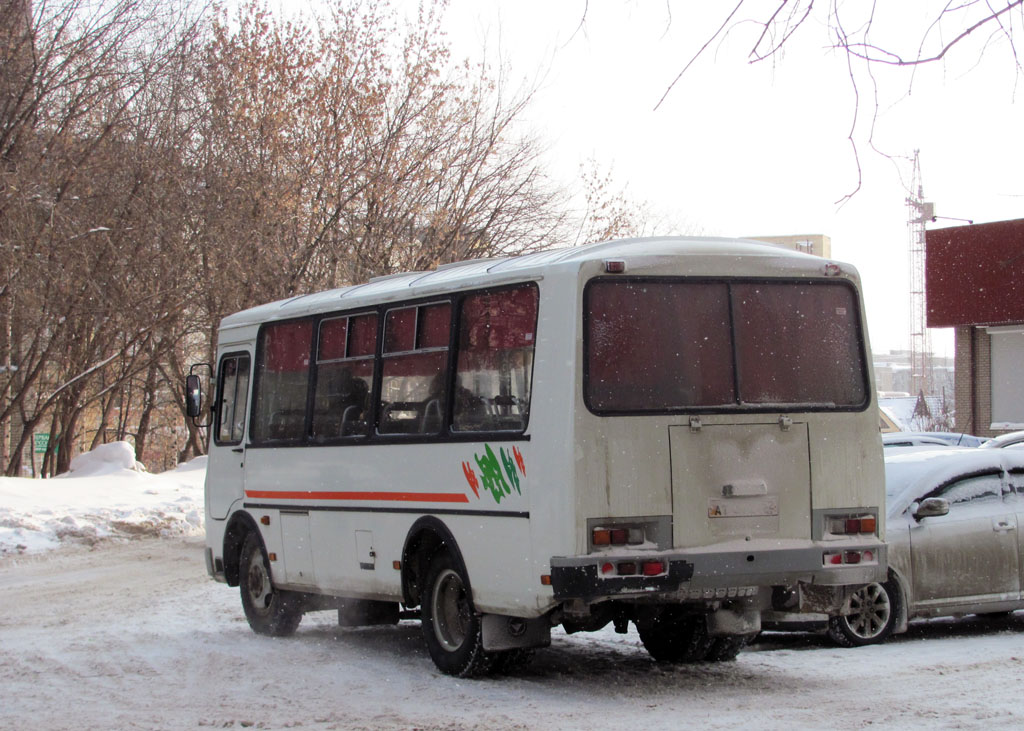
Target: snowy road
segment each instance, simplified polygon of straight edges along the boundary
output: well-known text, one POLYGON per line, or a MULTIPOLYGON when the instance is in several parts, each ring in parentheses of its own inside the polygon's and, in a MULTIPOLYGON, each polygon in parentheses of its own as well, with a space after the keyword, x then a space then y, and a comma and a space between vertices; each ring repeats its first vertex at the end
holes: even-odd
POLYGON ((236 591, 208 580, 197 539, 150 539, 0 559, 0 728, 84 729, 305 728, 427 729, 762 728, 1007 728, 1024 726, 1024 613, 1006 617, 927 623, 886 646, 841 651, 817 636, 770 634, 732 663, 669 667, 653 664, 633 634, 555 635, 551 648, 538 652, 530 664, 513 675, 465 682, 439 674, 428 659, 415 621, 388 628, 336 629, 331 612, 307 616, 296 637, 278 641, 253 635, 243 620, 236 591))

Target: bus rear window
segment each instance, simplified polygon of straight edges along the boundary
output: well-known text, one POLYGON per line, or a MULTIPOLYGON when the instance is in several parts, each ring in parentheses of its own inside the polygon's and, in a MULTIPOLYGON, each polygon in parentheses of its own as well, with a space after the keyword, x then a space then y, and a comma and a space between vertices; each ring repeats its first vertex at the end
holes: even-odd
POLYGON ((590 408, 597 413, 633 413, 690 410, 763 410, 777 407, 806 409, 861 408, 868 398, 857 302, 852 288, 837 282, 768 282, 657 280, 597 280, 585 292, 585 399, 590 408))
POLYGON ((852 288, 839 284, 812 284, 776 283, 766 284, 738 283, 732 285, 737 357, 740 368, 740 390, 744 402, 754 404, 794 404, 842 407, 861 406, 866 400, 867 391, 858 320, 858 309, 852 288))

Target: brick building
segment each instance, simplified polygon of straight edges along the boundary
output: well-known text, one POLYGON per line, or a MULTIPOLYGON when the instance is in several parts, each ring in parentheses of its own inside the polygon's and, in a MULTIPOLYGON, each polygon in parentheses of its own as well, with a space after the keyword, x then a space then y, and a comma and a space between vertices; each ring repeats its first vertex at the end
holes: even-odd
POLYGON ((953 327, 955 334, 955 372, 956 430, 983 436, 993 436, 1008 431, 1024 429, 1024 219, 933 230, 926 233, 926 279, 927 325, 931 327, 953 327))

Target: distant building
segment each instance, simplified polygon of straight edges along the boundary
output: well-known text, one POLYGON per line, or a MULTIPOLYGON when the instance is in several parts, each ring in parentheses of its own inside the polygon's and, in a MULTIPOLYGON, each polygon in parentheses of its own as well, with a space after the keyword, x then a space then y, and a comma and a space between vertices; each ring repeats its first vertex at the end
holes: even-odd
MULTIPOLYGON (((873 363, 877 391, 885 393, 901 393, 911 396, 917 396, 912 392, 910 359, 911 355, 909 350, 891 350, 886 353, 874 352, 873 363)), ((924 360, 928 365, 929 371, 927 382, 929 384, 927 396, 941 397, 945 394, 952 403, 955 386, 955 359, 951 357, 941 357, 927 352, 924 360)))
POLYGON ((951 431, 953 424, 951 418, 952 407, 948 400, 938 396, 920 396, 888 397, 880 396, 879 401, 881 432, 900 431, 951 431))
POLYGON ((790 249, 826 258, 831 258, 831 244, 830 237, 820 234, 806 234, 804 235, 769 236, 755 236, 745 237, 753 240, 776 244, 783 246, 790 249))
POLYGON ((926 302, 928 327, 953 327, 955 334, 955 366, 956 430, 987 437, 1024 427, 1024 297, 1021 293, 1021 284, 1024 280, 1024 219, 933 230, 926 233, 926 302))

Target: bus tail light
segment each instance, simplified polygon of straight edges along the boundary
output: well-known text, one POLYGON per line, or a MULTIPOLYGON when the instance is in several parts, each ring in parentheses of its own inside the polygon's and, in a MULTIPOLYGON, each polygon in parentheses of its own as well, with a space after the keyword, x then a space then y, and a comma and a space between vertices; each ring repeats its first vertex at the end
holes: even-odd
POLYGON ((848 535, 877 534, 877 518, 871 514, 858 514, 856 515, 836 515, 828 517, 828 532, 834 535, 848 535))
POLYGON ((863 563, 873 563, 875 559, 873 551, 869 550, 849 550, 851 551, 831 552, 827 552, 823 554, 823 565, 851 565, 863 563))
POLYGON ((642 573, 646 576, 656 576, 665 573, 665 565, 663 561, 644 561, 642 567, 642 573))
POLYGON ((601 527, 593 529, 592 536, 592 545, 601 547, 612 546, 623 546, 633 544, 639 544, 643 542, 643 530, 640 528, 632 528, 620 527, 612 528, 601 527))
POLYGON ((645 576, 650 577, 664 575, 667 571, 667 566, 664 560, 648 560, 646 561, 622 561, 615 563, 607 561, 600 565, 600 573, 605 576, 645 576))
POLYGON ((647 538, 644 525, 629 525, 599 526, 592 529, 591 536, 591 548, 603 549, 608 547, 627 546, 640 546, 646 542, 647 538))

